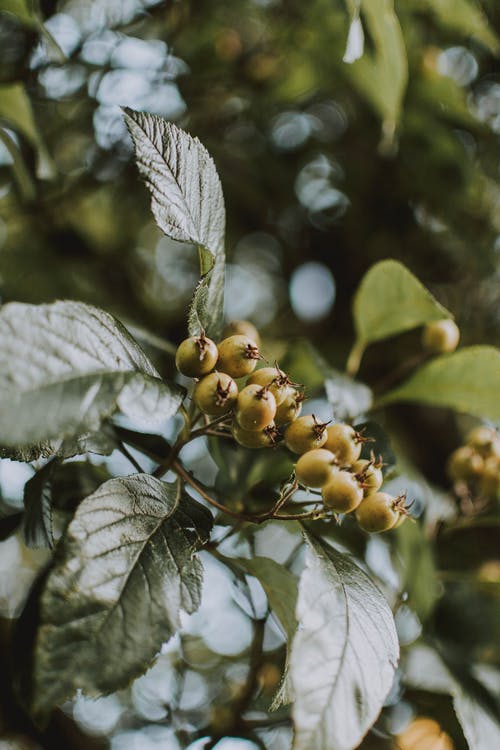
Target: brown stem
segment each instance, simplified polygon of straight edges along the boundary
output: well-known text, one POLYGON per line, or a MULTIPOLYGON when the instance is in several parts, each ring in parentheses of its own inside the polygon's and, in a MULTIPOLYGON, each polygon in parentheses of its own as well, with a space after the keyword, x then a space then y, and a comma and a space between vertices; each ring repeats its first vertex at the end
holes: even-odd
POLYGON ((216 508, 221 512, 227 514, 240 520, 246 520, 253 521, 253 517, 233 511, 217 501, 195 480, 179 461, 175 460, 172 463, 171 467, 178 475, 207 501, 211 505, 216 508))

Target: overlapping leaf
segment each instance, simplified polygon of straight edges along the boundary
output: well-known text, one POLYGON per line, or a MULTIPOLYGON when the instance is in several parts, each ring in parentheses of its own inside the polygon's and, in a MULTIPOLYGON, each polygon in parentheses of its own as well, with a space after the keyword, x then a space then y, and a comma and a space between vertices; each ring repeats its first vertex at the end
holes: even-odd
POLYGON ((66 441, 67 449, 76 440, 98 430, 103 420, 118 410, 140 421, 165 419, 175 413, 182 399, 182 389, 161 381, 156 370, 138 345, 116 319, 99 309, 79 302, 58 302, 37 306, 13 303, 4 306, 0 312, 0 445, 31 458, 57 451, 53 441, 66 441))
POLYGON ((500 421, 500 350, 490 346, 474 346, 460 349, 454 353, 438 357, 419 368, 408 380, 384 396, 380 403, 390 403, 402 401, 421 402, 435 406, 452 408, 457 411, 500 421))
POLYGON ((151 206, 157 225, 172 239, 195 244, 199 247, 201 279, 194 296, 189 317, 189 329, 192 334, 199 333, 202 328, 211 336, 217 338, 220 333, 222 323, 225 255, 224 251, 225 211, 221 185, 213 160, 200 142, 173 124, 160 117, 127 109, 125 113, 125 119, 135 147, 137 166, 152 196, 151 206))
POLYGON ((295 730, 293 750, 353 750, 375 720, 391 687, 399 654, 397 637, 391 611, 383 596, 364 572, 345 556, 323 542, 307 537, 309 547, 306 566, 300 581, 297 614, 299 626, 293 642, 290 663, 290 674, 294 697, 293 713, 295 730))
POLYGON ((47 577, 40 599, 40 622, 34 648, 31 709, 35 716, 42 717, 78 688, 93 695, 114 691, 145 670, 162 645, 178 627, 180 609, 191 613, 200 605, 202 565, 193 552, 208 540, 213 516, 187 495, 178 498, 176 485, 167 484, 145 474, 109 480, 80 504, 58 551, 55 564, 47 577))

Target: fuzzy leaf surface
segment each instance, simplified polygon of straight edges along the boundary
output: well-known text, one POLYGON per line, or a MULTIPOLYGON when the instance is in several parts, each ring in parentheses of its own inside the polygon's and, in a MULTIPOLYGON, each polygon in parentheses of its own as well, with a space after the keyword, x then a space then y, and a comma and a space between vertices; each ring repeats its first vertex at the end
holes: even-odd
POLYGON ((80 504, 69 526, 53 567, 48 576, 40 598, 40 621, 34 649, 31 710, 35 716, 42 717, 78 688, 91 695, 106 694, 125 686, 131 679, 145 671, 161 646, 179 628, 179 611, 194 612, 199 605, 201 596, 202 564, 193 553, 208 540, 213 518, 206 509, 187 496, 178 497, 176 485, 165 483, 145 473, 107 481, 80 504))
POLYGON ((347 557, 323 542, 307 536, 308 548, 305 568, 300 580, 297 610, 298 628, 293 641, 290 660, 290 675, 294 697, 293 713, 295 732, 293 750, 351 750, 357 746, 377 717, 392 684, 399 655, 398 642, 392 613, 384 597, 365 573, 347 557))
POLYGON ((117 320, 103 310, 78 302, 65 301, 40 306, 15 303, 6 304, 0 311, 0 445, 31 460, 38 455, 48 455, 59 450, 53 442, 61 439, 78 451, 74 441, 99 430, 102 421, 118 410, 138 421, 165 419, 175 414, 181 402, 183 393, 179 386, 165 384, 140 347, 117 320))
POLYGON ((221 185, 214 162, 200 141, 160 116, 125 109, 125 120, 134 144, 137 166, 151 194, 151 207, 156 223, 163 232, 172 239, 197 245, 199 249, 201 279, 195 292, 189 315, 189 330, 192 335, 198 334, 202 328, 212 337, 219 337, 222 324, 225 256, 224 251, 225 221, 225 209, 221 185))

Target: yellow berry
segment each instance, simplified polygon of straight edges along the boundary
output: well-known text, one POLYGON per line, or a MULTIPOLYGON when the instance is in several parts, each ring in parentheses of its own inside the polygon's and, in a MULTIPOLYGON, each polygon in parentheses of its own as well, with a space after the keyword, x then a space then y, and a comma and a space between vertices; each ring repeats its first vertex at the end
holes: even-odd
POLYGON ((176 352, 176 367, 182 374, 188 377, 200 377, 211 372, 217 363, 218 355, 217 345, 203 334, 198 337, 190 337, 181 342, 176 352))
POLYGON ((246 430, 262 430, 273 422, 274 417, 276 413, 276 402, 273 394, 268 389, 257 384, 251 384, 243 388, 238 397, 236 408, 236 419, 240 427, 246 430))
POLYGON ((359 459, 361 453, 362 441, 359 435, 352 426, 341 423, 337 423, 328 427, 325 448, 333 452, 340 466, 349 466, 359 459))
POLYGON ((363 491, 356 479, 354 475, 347 471, 337 471, 322 488, 322 496, 324 504, 328 509, 338 513, 348 513, 353 511, 361 504, 363 497, 363 491))
POLYGON ((254 341, 244 335, 237 334, 224 339, 218 346, 218 352, 219 356, 218 365, 218 370, 226 373, 234 378, 239 378, 250 374, 255 368, 257 361, 260 357, 258 347, 254 341))
POLYGON ((458 327, 452 319, 441 319, 443 320, 433 321, 425 325, 422 336, 422 345, 425 350, 438 354, 451 353, 457 348, 460 337, 460 331, 458 327))
POLYGON ((234 380, 228 375, 224 373, 214 372, 202 378, 196 385, 193 392, 193 398, 199 409, 206 414, 213 416, 221 416, 227 413, 233 409, 237 401, 238 395, 238 388, 234 380))
POLYGON ((299 458, 295 466, 295 473, 299 482, 307 487, 316 488, 321 487, 331 479, 332 475, 336 468, 336 460, 334 454, 327 450, 319 448, 308 451, 299 458))
POLYGON ((301 454, 316 448, 321 448, 324 444, 326 440, 326 425, 321 423, 312 415, 306 415, 298 418, 290 424, 285 431, 285 444, 292 452, 301 454))
POLYGON ((255 371, 247 380, 247 384, 257 384, 261 386, 267 386, 269 390, 274 396, 278 407, 284 401, 288 393, 290 381, 287 375, 277 367, 265 367, 255 371))

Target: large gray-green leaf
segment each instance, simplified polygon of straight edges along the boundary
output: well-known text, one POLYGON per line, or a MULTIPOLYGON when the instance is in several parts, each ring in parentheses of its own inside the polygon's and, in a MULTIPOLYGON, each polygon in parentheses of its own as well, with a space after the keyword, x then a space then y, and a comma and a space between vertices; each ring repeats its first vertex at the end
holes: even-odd
POLYGON ((179 611, 193 612, 199 605, 201 594, 202 565, 193 552, 208 540, 213 518, 206 509, 187 496, 178 497, 176 484, 166 484, 145 473, 128 477, 109 480, 80 504, 68 528, 44 587, 40 601, 40 621, 34 649, 32 712, 41 718, 78 688, 93 695, 116 691, 145 670, 161 647, 179 626, 179 611))
POLYGON ((421 402, 435 406, 452 408, 457 411, 496 420, 500 419, 500 350, 489 346, 475 346, 460 349, 454 353, 438 357, 419 368, 407 381, 384 396, 380 403, 384 404, 402 401, 421 402))
POLYGON ((293 642, 290 663, 290 673, 295 699, 293 710, 295 733, 293 750, 350 750, 357 746, 378 715, 392 684, 399 654, 398 643, 392 613, 383 596, 364 572, 348 558, 321 541, 306 537, 309 545, 306 566, 300 581, 297 614, 299 626, 293 642))
POLYGON ((451 315, 404 265, 392 259, 387 259, 377 263, 368 270, 361 281, 354 298, 353 311, 356 334, 356 343, 349 359, 348 366, 349 373, 353 374, 357 371, 362 354, 368 344, 420 326, 429 321, 452 317, 451 315))
POLYGON ((158 373, 139 346, 117 320, 100 309, 77 302, 58 302, 39 306, 11 303, 0 309, 0 445, 8 448, 23 449, 26 454, 49 454, 55 440, 72 440, 98 430, 103 420, 119 409, 132 418, 149 424, 173 415, 181 403, 183 392, 179 387, 167 384, 160 380, 158 373))
POLYGON ((213 160, 200 142, 173 124, 158 116, 125 109, 125 119, 135 147, 137 166, 152 195, 151 205, 153 214, 158 225, 168 236, 176 240, 192 243, 199 246, 201 279, 194 296, 189 318, 190 333, 198 333, 202 327, 210 336, 219 337, 223 310, 225 210, 221 185, 213 160))

